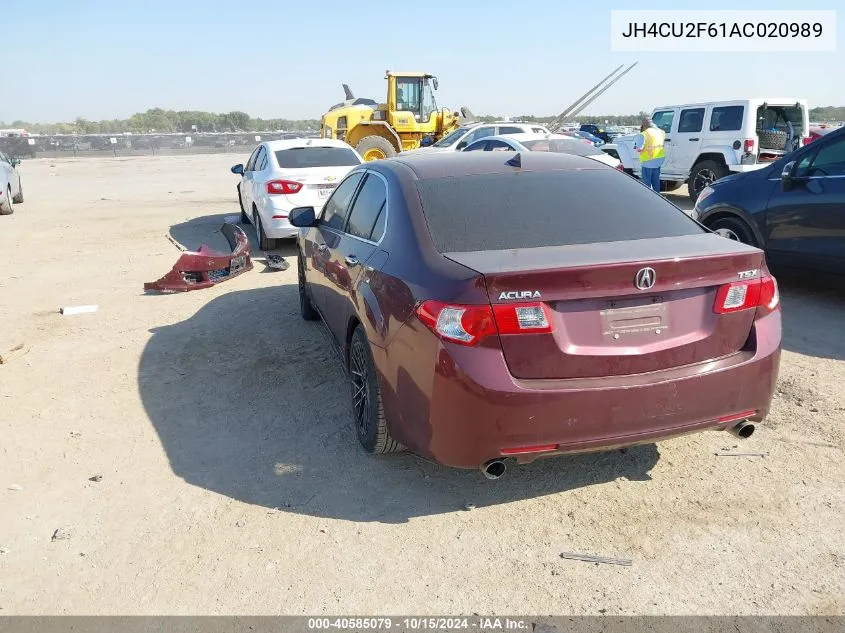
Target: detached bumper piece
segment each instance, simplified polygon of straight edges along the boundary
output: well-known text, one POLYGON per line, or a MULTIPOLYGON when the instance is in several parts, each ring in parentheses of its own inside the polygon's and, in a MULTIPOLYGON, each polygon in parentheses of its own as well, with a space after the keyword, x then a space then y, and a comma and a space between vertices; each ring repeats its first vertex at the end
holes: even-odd
POLYGON ((144 290, 168 293, 182 292, 210 287, 239 275, 253 268, 248 238, 239 226, 232 224, 223 224, 220 230, 229 243, 231 253, 227 254, 215 251, 205 244, 201 245, 198 251, 185 251, 166 275, 157 281, 144 283, 144 290))

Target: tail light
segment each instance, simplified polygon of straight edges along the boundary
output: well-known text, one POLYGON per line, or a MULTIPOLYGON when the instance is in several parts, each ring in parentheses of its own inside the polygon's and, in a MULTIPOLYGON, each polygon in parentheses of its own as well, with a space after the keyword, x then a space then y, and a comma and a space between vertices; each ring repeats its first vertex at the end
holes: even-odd
POLYGON ((497 305, 454 305, 431 300, 420 303, 416 311, 417 317, 439 337, 452 342, 473 346, 484 338, 498 334, 507 335, 529 333, 548 333, 554 330, 548 306, 542 303, 528 303, 497 305))
POLYGON ((809 137, 803 137, 802 140, 802 146, 806 146, 807 145, 813 140, 812 137, 808 136, 809 137))
POLYGON ((583 143, 592 147, 593 146, 593 142, 587 139, 581 139, 583 143))
POLYGON ((614 168, 620 171, 624 171, 624 168, 621 162, 614 168))
POLYGON ((303 188, 303 184, 295 181, 281 180, 270 180, 266 184, 267 193, 272 195, 285 194, 289 194, 287 195, 298 193, 303 188))
POLYGON ((777 309, 779 302, 779 295, 777 283, 774 277, 765 274, 760 278, 746 281, 734 282, 721 286, 717 292, 713 308, 715 313, 722 314, 737 312, 752 309, 757 309, 757 318, 768 314, 777 309))
POLYGON ((754 149, 755 141, 754 139, 745 139, 744 144, 744 151, 747 155, 748 154, 752 153, 754 149))

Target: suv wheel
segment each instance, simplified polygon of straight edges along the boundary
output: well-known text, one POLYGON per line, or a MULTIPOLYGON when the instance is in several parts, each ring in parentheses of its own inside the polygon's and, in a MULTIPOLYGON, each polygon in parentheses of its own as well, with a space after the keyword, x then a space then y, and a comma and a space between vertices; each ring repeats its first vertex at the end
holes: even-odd
POLYGON ((689 197, 694 204, 703 189, 724 176, 728 175, 729 171, 725 165, 712 160, 705 160, 696 164, 691 171, 688 182, 689 197))
POLYGON ((757 246, 752 231, 744 221, 738 218, 732 217, 728 217, 718 219, 708 224, 708 228, 718 235, 753 246, 757 246))

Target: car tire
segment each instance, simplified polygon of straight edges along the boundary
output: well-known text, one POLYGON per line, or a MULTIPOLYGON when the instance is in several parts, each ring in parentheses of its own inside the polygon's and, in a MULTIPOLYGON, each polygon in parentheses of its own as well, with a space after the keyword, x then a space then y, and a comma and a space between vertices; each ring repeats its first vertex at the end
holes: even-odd
POLYGON ((706 225, 712 231, 726 238, 741 242, 753 246, 757 246, 752 229, 748 225, 745 221, 735 217, 722 217, 706 225))
POLYGON ((248 214, 244 211, 242 197, 239 186, 237 188, 239 205, 240 213, 240 222, 245 225, 249 223, 250 221, 248 214))
POLYGON ((8 186, 7 190, 6 195, 0 203, 0 215, 9 215, 13 213, 12 201, 11 186, 8 186))
POLYGON ((703 189, 719 179, 729 174, 729 171, 725 165, 712 160, 705 160, 696 164, 691 171, 688 181, 688 191, 691 200, 694 204, 703 189))
POLYGON ((375 366, 369 342, 363 327, 359 324, 353 333, 349 349, 349 364, 348 371, 352 400, 353 418, 356 434, 361 445, 368 453, 381 454, 402 451, 405 447, 391 437, 388 430, 375 366))
POLYGON ((300 253, 297 258, 298 262, 298 287, 300 307, 300 311, 302 319, 308 321, 314 321, 319 318, 319 314, 316 310, 309 294, 305 279, 305 264, 303 256, 300 253))
POLYGON ((397 152, 391 143, 386 139, 380 136, 374 135, 370 135, 360 140, 356 145, 355 149, 363 158, 365 162, 370 161, 393 157, 397 152))
POLYGON ((268 238, 265 232, 259 215, 257 209, 253 209, 253 218, 260 249, 264 251, 274 250, 277 246, 277 240, 268 238))

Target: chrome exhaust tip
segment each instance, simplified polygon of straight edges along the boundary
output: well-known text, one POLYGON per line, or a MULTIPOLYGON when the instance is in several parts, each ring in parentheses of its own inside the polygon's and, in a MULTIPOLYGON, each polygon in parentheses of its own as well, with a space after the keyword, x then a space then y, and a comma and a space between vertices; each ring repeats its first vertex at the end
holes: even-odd
POLYGON ((501 459, 493 459, 481 465, 480 469, 486 478, 493 480, 498 479, 503 476, 506 471, 506 463, 501 459))
POLYGON ((743 420, 733 426, 726 429, 729 433, 739 438, 744 439, 751 437, 755 430, 755 425, 747 420, 743 420))

